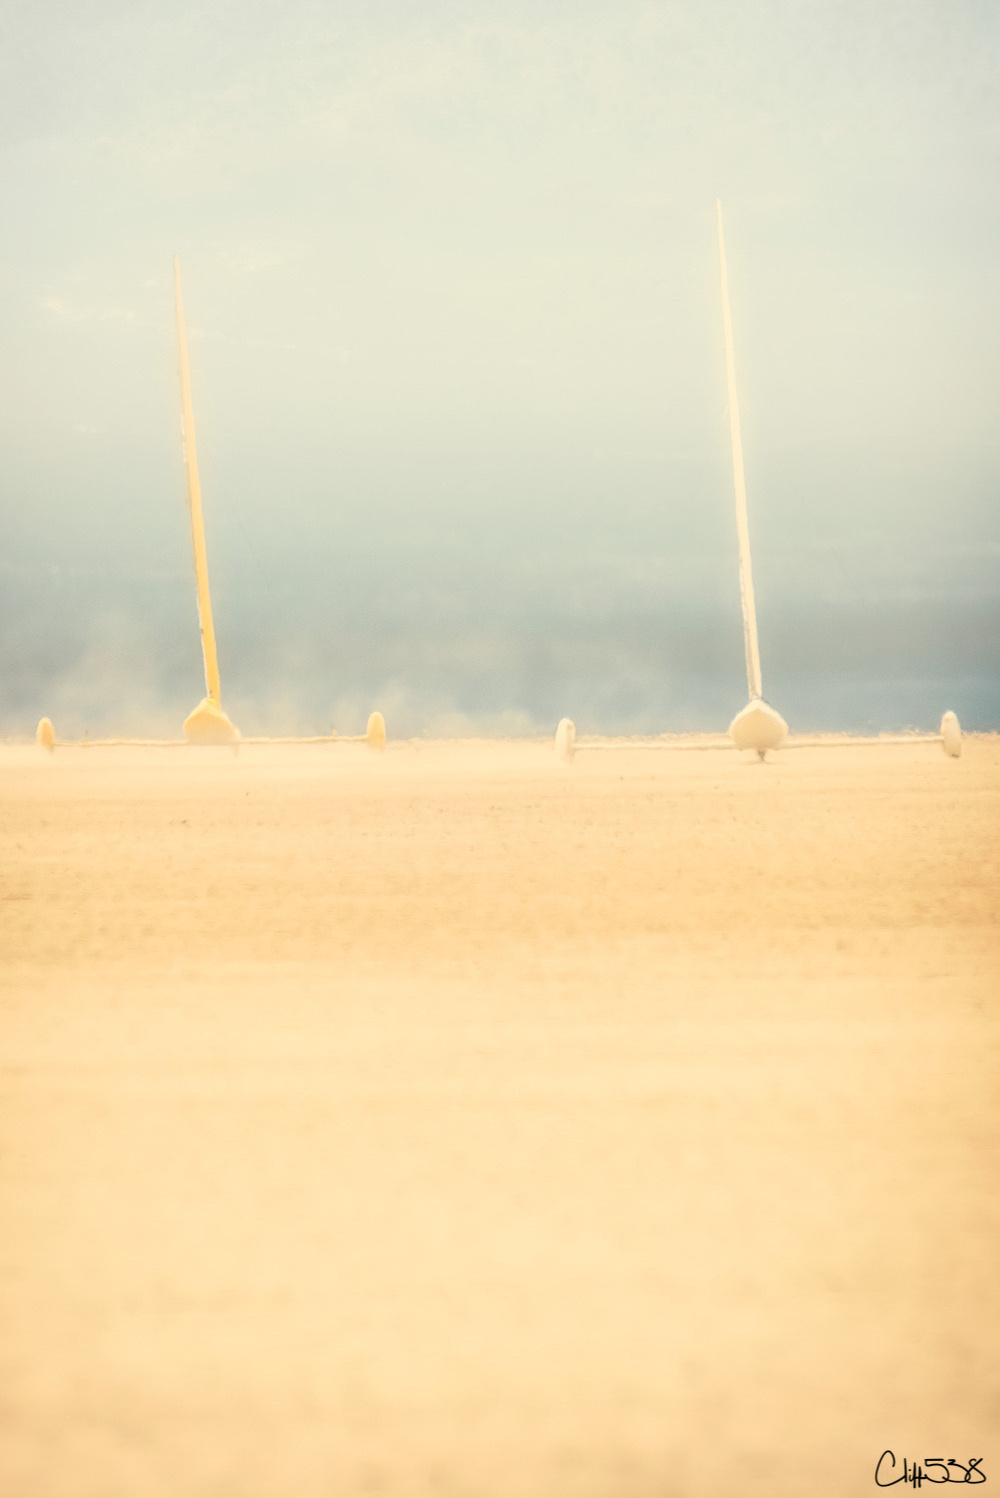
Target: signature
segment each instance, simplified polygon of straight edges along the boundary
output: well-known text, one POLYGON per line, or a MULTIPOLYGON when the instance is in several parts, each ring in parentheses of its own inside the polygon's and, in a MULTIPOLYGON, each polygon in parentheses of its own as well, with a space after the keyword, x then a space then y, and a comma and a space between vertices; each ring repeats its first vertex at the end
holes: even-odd
POLYGON ((888 1477, 882 1473, 894 1472, 897 1465, 894 1453, 889 1449, 881 1454, 875 1469, 875 1482, 880 1488, 908 1482, 915 1488, 919 1488, 924 1481, 937 1484, 953 1482, 982 1483, 986 1481, 986 1475, 981 1469, 982 1457, 970 1458, 967 1464, 963 1464, 952 1458, 924 1458, 922 1465, 915 1463, 911 1464, 904 1458, 902 1474, 888 1477))

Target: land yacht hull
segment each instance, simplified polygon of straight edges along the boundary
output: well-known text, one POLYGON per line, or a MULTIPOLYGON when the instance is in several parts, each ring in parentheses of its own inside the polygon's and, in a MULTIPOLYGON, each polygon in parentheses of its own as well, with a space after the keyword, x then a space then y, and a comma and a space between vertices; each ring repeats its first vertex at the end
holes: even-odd
POLYGON ((788 725, 778 712, 760 698, 751 701, 734 718, 729 726, 729 734, 735 746, 739 749, 754 750, 762 757, 768 750, 777 748, 787 737, 788 725))

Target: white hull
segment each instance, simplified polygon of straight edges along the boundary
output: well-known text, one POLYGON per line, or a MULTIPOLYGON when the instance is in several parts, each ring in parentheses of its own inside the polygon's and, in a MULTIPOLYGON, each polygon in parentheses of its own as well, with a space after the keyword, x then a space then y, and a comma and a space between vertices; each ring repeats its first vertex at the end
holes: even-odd
POLYGON ((562 718, 558 724, 555 739, 555 751, 557 759, 565 763, 572 763, 575 751, 576 730, 573 721, 567 718, 562 718))
POLYGON ((788 725, 778 712, 761 699, 754 699, 736 715, 729 726, 729 734, 737 748, 754 750, 762 757, 767 750, 777 748, 787 736, 788 725))
POLYGON ((957 758, 961 756, 962 746, 962 733, 958 718, 953 711, 946 711, 942 718, 940 728, 942 746, 946 755, 957 758))

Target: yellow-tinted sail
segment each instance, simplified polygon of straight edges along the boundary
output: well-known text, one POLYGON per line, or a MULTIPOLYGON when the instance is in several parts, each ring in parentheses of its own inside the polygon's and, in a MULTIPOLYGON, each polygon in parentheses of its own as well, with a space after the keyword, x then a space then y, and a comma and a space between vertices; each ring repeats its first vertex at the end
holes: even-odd
POLYGON ((181 390, 181 422, 189 515, 207 696, 184 723, 184 734, 191 742, 229 742, 238 737, 238 732, 221 710, 221 693, 210 592, 200 484, 198 471, 190 375, 178 259, 174 256, 174 271, 179 367, 181 390))
POLYGON ((755 603, 750 552, 745 481, 735 371, 735 365, 723 231, 721 203, 717 201, 717 224, 724 334, 726 370, 739 553, 739 567, 748 689, 751 702, 762 697, 762 686, 755 603))

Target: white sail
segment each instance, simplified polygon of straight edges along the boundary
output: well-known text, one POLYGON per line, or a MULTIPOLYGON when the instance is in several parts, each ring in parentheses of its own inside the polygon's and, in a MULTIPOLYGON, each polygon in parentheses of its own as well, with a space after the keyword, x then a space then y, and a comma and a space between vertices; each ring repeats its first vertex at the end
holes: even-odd
POLYGON ((744 469, 735 370, 735 363, 721 205, 717 199, 717 220, 728 400, 739 553, 739 568, 748 690, 750 701, 762 698, 761 673, 749 537, 744 469))
POLYGON ((750 548, 745 481, 735 369, 735 363, 721 205, 717 199, 717 222, 728 400, 739 555, 739 569, 749 703, 730 724, 730 734, 737 747, 755 749, 762 757, 766 750, 777 746, 787 734, 787 725, 778 713, 762 700, 762 682, 750 548))

